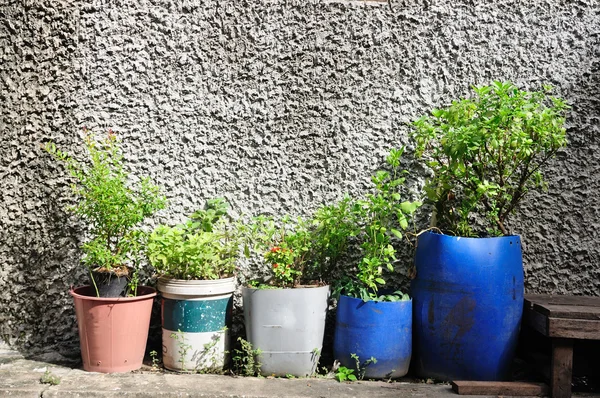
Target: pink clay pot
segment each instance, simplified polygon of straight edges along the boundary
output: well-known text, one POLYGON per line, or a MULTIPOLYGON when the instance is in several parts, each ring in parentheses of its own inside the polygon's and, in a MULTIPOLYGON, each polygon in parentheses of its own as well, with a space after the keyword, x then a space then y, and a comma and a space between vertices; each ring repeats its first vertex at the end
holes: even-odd
POLYGON ((138 296, 111 298, 96 297, 92 286, 82 286, 69 291, 74 299, 79 331, 81 351, 84 369, 88 371, 106 373, 127 372, 141 368, 147 342, 153 299, 157 293, 153 288, 142 286, 138 287, 138 296))

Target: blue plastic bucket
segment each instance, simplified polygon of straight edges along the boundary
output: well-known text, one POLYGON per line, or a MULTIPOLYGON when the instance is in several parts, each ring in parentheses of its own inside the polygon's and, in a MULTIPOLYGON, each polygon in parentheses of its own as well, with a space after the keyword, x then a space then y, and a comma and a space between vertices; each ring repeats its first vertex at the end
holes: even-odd
POLYGON ((410 364, 412 349, 412 301, 384 302, 367 301, 342 295, 338 303, 335 333, 334 338, 334 356, 344 367, 356 369, 356 361, 352 358, 352 354, 356 354, 362 364, 373 356, 378 362, 369 364, 365 369, 365 379, 395 378, 404 376, 407 372, 410 364))
POLYGON ((419 236, 415 259, 417 275, 410 286, 413 299, 415 353, 414 364, 418 376, 440 380, 503 380, 508 378, 517 343, 522 314, 524 287, 520 236, 512 236, 488 238, 463 238, 428 232, 419 236))

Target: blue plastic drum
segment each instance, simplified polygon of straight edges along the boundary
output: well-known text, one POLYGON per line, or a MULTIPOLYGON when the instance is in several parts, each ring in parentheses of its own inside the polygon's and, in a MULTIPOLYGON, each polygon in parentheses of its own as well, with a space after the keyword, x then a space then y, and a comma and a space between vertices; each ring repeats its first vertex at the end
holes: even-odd
POLYGON ((411 293, 413 297, 415 369, 419 376, 441 380, 503 380, 508 377, 517 344, 522 314, 524 289, 521 241, 519 236, 484 238, 463 238, 428 232, 419 236, 415 260, 417 275, 411 285, 411 293))
POLYGON ((412 351, 412 301, 384 302, 366 301, 342 295, 338 303, 334 343, 334 356, 344 367, 356 369, 356 361, 351 356, 355 353, 363 364, 372 357, 376 359, 376 363, 369 364, 365 369, 365 379, 397 378, 403 376, 408 372, 412 351))

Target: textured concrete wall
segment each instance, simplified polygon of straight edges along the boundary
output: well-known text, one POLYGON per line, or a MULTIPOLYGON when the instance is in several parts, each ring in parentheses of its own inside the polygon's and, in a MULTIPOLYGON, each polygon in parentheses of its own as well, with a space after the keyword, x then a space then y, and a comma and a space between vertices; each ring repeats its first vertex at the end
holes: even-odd
POLYGON ((0 333, 5 341, 25 349, 54 349, 66 354, 77 350, 77 332, 68 286, 85 281, 85 273, 78 264, 79 226, 63 211, 68 187, 60 168, 40 150, 40 143, 51 138, 67 150, 78 151, 81 125, 98 131, 110 128, 120 132, 133 171, 153 177, 165 187, 171 206, 159 216, 162 221, 179 221, 213 195, 225 195, 239 212, 306 214, 324 201, 334 200, 344 192, 361 193, 368 185, 368 178, 390 147, 407 142, 407 121, 468 92, 470 84, 486 84, 495 79, 513 81, 525 88, 537 89, 548 82, 574 106, 569 118, 569 147, 554 160, 548 170, 549 193, 534 194, 511 225, 523 238, 527 289, 535 292, 600 294, 599 245, 593 240, 600 224, 597 196, 600 184, 599 117, 600 6, 594 1, 531 0, 527 1, 408 0, 379 3, 292 0, 256 1, 142 1, 13 0, 0 4, 0 129, 2 136, 0 147, 0 333))

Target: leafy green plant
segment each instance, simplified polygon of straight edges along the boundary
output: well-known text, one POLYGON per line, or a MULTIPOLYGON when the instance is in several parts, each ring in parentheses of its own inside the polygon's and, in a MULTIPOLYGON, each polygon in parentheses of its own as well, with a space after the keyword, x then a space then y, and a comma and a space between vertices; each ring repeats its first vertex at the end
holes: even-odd
POLYGON ((294 224, 289 217, 284 217, 278 230, 274 237, 274 244, 264 255, 266 261, 270 264, 273 276, 272 285, 279 287, 292 287, 298 284, 304 273, 304 269, 307 262, 307 254, 312 243, 311 238, 311 233, 308 228, 306 221, 301 218, 297 218, 294 224))
POLYGON ((49 384, 54 386, 59 385, 61 381, 61 377, 54 375, 48 368, 40 378, 40 383, 45 384, 49 384))
POLYGON ((349 381, 357 381, 357 379, 356 375, 354 375, 355 370, 342 366, 340 366, 337 370, 335 374, 336 379, 340 382, 349 381))
POLYGON ((406 301, 410 300, 410 298, 408 294, 403 292, 399 290, 396 291, 390 294, 384 294, 380 295, 377 299, 377 301, 393 302, 402 301, 406 301))
POLYGON ((346 295, 366 300, 391 300, 395 295, 378 295, 378 289, 385 284, 384 271, 393 273, 394 267, 393 263, 396 259, 396 250, 392 244, 394 239, 399 240, 403 238, 403 231, 409 227, 409 223, 414 213, 421 203, 417 201, 402 201, 406 171, 400 169, 400 160, 404 151, 403 147, 398 149, 392 149, 386 159, 389 170, 379 170, 372 177, 372 181, 375 187, 374 192, 369 194, 363 199, 356 201, 353 208, 355 222, 360 228, 357 238, 360 243, 360 258, 355 275, 347 275, 339 280, 335 289, 336 295, 343 291, 346 295))
POLYGON ((260 375, 261 369, 261 363, 257 360, 262 353, 261 349, 253 349, 252 344, 240 337, 238 337, 239 348, 234 348, 234 355, 232 356, 233 366, 233 372, 238 375, 249 377, 260 375))
POLYGON ((295 219, 287 216, 277 221, 267 217, 256 217, 248 228, 248 240, 253 242, 252 247, 256 250, 265 252, 264 259, 269 264, 271 273, 270 277, 265 282, 253 281, 249 283, 252 287, 294 287, 302 284, 329 283, 338 268, 340 258, 345 255, 348 245, 348 239, 358 233, 358 228, 354 219, 355 214, 353 210, 354 201, 346 195, 342 200, 334 204, 320 206, 312 217, 305 219, 300 217, 295 219))
POLYGON ((192 349, 192 346, 185 341, 185 337, 184 333, 180 329, 176 332, 172 332, 169 337, 177 341, 178 347, 179 360, 181 364, 181 370, 186 373, 188 370, 186 367, 186 360, 188 352, 192 349))
POLYGON ((276 285, 281 286, 293 286, 296 279, 298 277, 302 274, 301 271, 293 268, 295 257, 296 259, 295 253, 291 248, 275 246, 270 249, 265 255, 266 261, 271 264, 272 269, 275 282, 276 285))
POLYGON ((251 281, 250 285, 254 287, 270 286, 279 287, 292 287, 304 283, 329 283, 337 273, 348 271, 341 270, 340 260, 347 255, 350 240, 359 241, 361 258, 358 265, 356 275, 344 278, 338 284, 346 294, 366 300, 386 300, 394 295, 377 295, 379 285, 384 285, 383 270, 393 271, 396 251, 392 244, 393 239, 402 239, 402 231, 407 229, 412 215, 420 205, 420 202, 402 201, 402 197, 405 171, 400 169, 400 161, 404 148, 391 150, 386 159, 388 170, 380 170, 372 178, 375 188, 374 192, 359 200, 346 196, 335 204, 320 206, 311 218, 292 221, 288 216, 277 223, 272 219, 263 217, 256 218, 249 229, 254 240, 259 243, 253 247, 262 247, 266 249, 265 259, 271 267, 271 278, 265 283, 251 281))
POLYGON ((378 360, 374 357, 371 357, 365 361, 361 363, 359 356, 355 353, 351 353, 351 357, 355 362, 355 368, 349 368, 344 366, 340 366, 336 371, 335 376, 339 382, 348 381, 352 381, 363 380, 368 366, 372 364, 376 364, 378 360))
POLYGON ((320 206, 309 221, 310 225, 312 243, 310 248, 310 252, 308 256, 310 260, 306 268, 307 279, 318 280, 330 280, 335 273, 339 271, 340 261, 347 253, 349 240, 358 235, 360 231, 356 218, 355 205, 355 200, 346 194, 341 201, 333 204, 320 206))
POLYGON ((307 255, 310 250, 312 236, 306 221, 300 217, 294 220, 287 216, 283 217, 278 223, 271 217, 258 216, 254 218, 247 230, 245 247, 251 247, 253 251, 261 253, 263 259, 269 266, 270 275, 263 280, 250 281, 249 285, 256 288, 270 288, 293 287, 299 284, 304 275, 304 269, 308 261, 307 255))
POLYGON ((160 361, 158 358, 158 354, 156 350, 153 350, 149 352, 149 354, 151 358, 152 365, 151 366, 152 371, 158 371, 159 369, 159 365, 160 361))
POLYGON ((225 335, 227 328, 225 325, 220 332, 216 333, 211 336, 211 341, 203 345, 203 351, 194 353, 192 360, 193 359, 196 363, 196 369, 199 373, 208 374, 224 374, 223 366, 224 352, 219 349, 223 346, 220 344, 225 335))
POLYGON ((239 254, 240 237, 237 231, 237 226, 227 217, 228 205, 223 198, 215 198, 207 201, 205 208, 192 214, 186 223, 171 227, 164 225, 157 226, 149 236, 146 251, 150 263, 155 269, 159 275, 172 278, 189 280, 193 279, 208 280, 223 278, 233 276, 236 266, 236 260, 239 254))
POLYGON ((416 155, 426 157, 428 166, 433 170, 433 176, 427 183, 425 189, 428 199, 435 207, 435 223, 445 232, 463 236, 476 236, 480 234, 475 228, 478 219, 485 219, 487 234, 496 236, 509 234, 506 222, 530 189, 546 188, 541 169, 567 142, 564 124, 568 105, 561 99, 550 95, 551 88, 546 85, 542 91, 529 92, 521 90, 511 83, 495 82, 489 86, 474 87, 474 97, 454 101, 447 108, 437 109, 415 121, 412 136, 416 143, 416 155))
POLYGON ((351 358, 355 360, 355 364, 357 373, 357 377, 359 380, 363 380, 366 372, 367 367, 372 364, 376 364, 377 363, 377 359, 376 358, 372 356, 368 359, 361 363, 361 362, 358 355, 352 352, 351 357, 351 358))
MULTIPOLYGON (((143 220, 165 207, 166 201, 158 186, 152 184, 149 178, 141 178, 136 185, 132 182, 124 166, 123 159, 116 134, 110 131, 104 139, 99 140, 86 130, 85 145, 90 158, 84 162, 77 161, 67 153, 59 150, 53 142, 46 143, 45 150, 64 165, 74 180, 72 189, 78 203, 68 208, 88 225, 91 239, 82 245, 83 257, 82 262, 92 271, 110 273, 120 276, 128 276, 132 267, 135 274, 139 266, 142 255, 141 250, 145 237, 139 226, 143 220)), ((135 287, 130 293, 135 295, 136 291, 135 287)), ((96 284, 92 275, 92 283, 96 284)), ((137 283, 137 278, 132 279, 137 283)))

